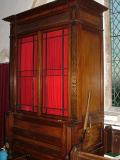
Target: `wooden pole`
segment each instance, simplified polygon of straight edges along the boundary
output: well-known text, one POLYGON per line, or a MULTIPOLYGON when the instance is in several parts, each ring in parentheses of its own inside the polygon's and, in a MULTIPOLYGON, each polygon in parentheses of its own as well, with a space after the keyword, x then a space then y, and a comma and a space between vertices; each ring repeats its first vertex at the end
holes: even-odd
POLYGON ((90 102, 91 96, 91 92, 89 92, 87 102, 87 107, 85 119, 84 124, 84 131, 86 131, 87 127, 89 114, 90 102))

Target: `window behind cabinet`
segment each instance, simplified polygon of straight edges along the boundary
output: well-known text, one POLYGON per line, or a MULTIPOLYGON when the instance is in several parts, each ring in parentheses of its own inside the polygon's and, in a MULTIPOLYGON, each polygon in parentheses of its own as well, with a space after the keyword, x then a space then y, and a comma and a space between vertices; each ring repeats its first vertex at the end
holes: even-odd
POLYGON ((112 53, 112 106, 119 107, 120 107, 120 0, 111 0, 109 1, 110 5, 110 10, 111 26, 111 37, 112 53))

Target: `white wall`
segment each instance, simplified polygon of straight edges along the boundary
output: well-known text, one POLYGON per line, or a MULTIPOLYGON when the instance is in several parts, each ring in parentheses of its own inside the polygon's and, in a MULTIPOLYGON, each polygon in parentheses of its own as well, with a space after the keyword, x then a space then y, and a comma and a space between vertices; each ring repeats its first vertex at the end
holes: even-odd
POLYGON ((2 60, 2 62, 6 61, 5 62, 9 60, 8 57, 9 59, 9 27, 10 29, 9 24, 9 23, 3 21, 2 19, 13 14, 16 14, 23 11, 28 9, 31 8, 32 4, 32 0, 0 0, 0 63, 2 60))
MULTIPOLYGON (((32 6, 32 4, 34 0, 0 0, 0 62, 3 61, 1 62, 5 61, 5 62, 9 60, 9 23, 2 21, 2 18, 9 16, 13 14, 16 14, 23 11, 30 9, 32 6)), ((54 0, 37 0, 36 6, 37 5, 38 5, 46 3, 53 1, 54 0)), ((101 3, 103 3, 104 0, 95 0, 101 3)))
POLYGON ((104 0, 94 0, 102 4, 104 4, 104 0))

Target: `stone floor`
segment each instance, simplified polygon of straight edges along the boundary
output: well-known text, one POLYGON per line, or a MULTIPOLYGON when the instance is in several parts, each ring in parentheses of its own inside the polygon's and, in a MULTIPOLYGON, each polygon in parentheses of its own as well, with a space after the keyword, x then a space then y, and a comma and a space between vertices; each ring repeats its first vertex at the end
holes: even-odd
POLYGON ((119 129, 120 131, 120 107, 110 107, 106 109, 104 113, 105 113, 104 120, 105 125, 111 124, 112 126, 112 128, 117 129, 119 129))

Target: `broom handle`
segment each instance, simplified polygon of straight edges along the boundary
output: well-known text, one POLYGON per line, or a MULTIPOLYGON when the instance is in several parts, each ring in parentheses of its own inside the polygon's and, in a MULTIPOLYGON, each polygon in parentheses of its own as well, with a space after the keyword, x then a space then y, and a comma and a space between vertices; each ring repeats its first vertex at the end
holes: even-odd
POLYGON ((88 129, 87 128, 88 118, 89 114, 90 102, 91 96, 91 92, 89 91, 87 102, 87 108, 85 117, 84 126, 84 130, 88 129))

